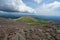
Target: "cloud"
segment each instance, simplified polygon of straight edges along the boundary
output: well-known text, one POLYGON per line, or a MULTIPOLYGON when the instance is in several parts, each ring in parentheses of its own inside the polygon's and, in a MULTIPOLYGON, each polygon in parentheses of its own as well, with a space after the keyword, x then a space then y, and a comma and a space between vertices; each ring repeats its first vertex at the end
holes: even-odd
MULTIPOLYGON (((26 5, 23 1, 23 0, 5 0, 5 1, 4 0, 0 0, 0 10, 1 12, 25 12, 25 13, 36 13, 37 15, 38 13, 52 13, 53 14, 53 13, 57 13, 60 6, 60 2, 56 1, 50 3, 44 3, 44 2, 41 5, 39 5, 42 2, 42 0, 34 0, 34 2, 38 3, 39 6, 40 7, 36 6, 36 8, 33 9, 32 7, 26 5), (36 9, 36 8, 38 8, 36 9)), ((25 1, 28 2, 28 1, 25 1)))
POLYGON ((34 0, 35 2, 39 4, 40 2, 41 4, 42 0, 34 0))
POLYGON ((34 9, 28 6, 21 0, 5 0, 5 3, 4 0, 1 0, 0 3, 1 1, 0 6, 0 11, 13 12, 25 12, 34 13, 36 11, 34 9))
POLYGON ((34 9, 28 6, 21 1, 17 3, 20 5, 18 6, 17 6, 19 11, 27 12, 32 13, 35 11, 34 9))
POLYGON ((54 9, 58 7, 60 7, 60 2, 55 1, 55 2, 48 4, 45 5, 46 8, 54 9))
POLYGON ((52 2, 54 3, 44 4, 36 10, 38 10, 38 13, 51 13, 49 14, 54 13, 58 12, 56 9, 60 7, 60 2, 56 1, 52 2))

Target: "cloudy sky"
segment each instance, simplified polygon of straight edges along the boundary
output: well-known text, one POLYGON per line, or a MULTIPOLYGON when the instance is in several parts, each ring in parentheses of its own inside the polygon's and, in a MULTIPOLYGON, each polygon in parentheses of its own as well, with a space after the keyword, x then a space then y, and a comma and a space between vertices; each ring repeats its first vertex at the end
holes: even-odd
POLYGON ((33 13, 38 15, 39 14, 49 15, 60 16, 60 0, 0 0, 0 13, 3 12, 3 13, 6 12, 20 12, 33 13))

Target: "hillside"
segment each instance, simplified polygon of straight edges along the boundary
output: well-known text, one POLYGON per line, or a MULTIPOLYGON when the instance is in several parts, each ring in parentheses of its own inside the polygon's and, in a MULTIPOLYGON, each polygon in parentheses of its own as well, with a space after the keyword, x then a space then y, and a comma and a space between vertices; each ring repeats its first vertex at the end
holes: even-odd
POLYGON ((49 22, 44 20, 39 20, 33 17, 29 16, 24 16, 22 17, 21 17, 15 20, 18 22, 28 24, 32 25, 43 24, 47 24, 49 22))
MULTIPOLYGON (((18 22, 12 19, 0 18, 0 40, 60 40, 60 24, 58 22, 58 24, 54 22, 49 22, 48 24, 44 25, 36 25, 32 26, 26 23, 24 23, 18 22)), ((30 19, 34 22, 38 20, 37 19, 29 17, 25 18, 27 17, 23 17, 20 19, 19 17, 19 21, 20 20, 24 18, 27 19, 31 20, 30 19)), ((28 22, 30 22, 29 20, 28 22)), ((24 20, 24 21, 25 21, 26 20, 24 20)))

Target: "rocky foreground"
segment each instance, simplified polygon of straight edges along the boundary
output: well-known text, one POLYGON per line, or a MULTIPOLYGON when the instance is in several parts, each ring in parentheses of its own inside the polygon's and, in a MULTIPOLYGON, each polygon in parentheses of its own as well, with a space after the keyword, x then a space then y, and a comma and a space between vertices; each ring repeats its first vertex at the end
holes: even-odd
POLYGON ((4 21, 6 20, 1 20, 0 18, 0 40, 60 40, 60 24, 58 23, 59 24, 52 22, 48 22, 48 24, 43 25, 45 24, 39 25, 35 25, 33 26, 26 24, 19 23, 15 22, 11 22, 11 20, 7 21, 9 20, 4 21))

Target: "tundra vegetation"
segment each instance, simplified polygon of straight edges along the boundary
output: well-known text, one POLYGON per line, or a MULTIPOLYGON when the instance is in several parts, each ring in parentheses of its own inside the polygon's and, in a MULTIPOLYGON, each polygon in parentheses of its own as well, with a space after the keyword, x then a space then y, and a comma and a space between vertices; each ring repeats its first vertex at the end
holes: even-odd
POLYGON ((12 19, 0 18, 0 40, 60 40, 60 23, 57 23, 43 20, 39 20, 32 17, 23 17, 16 19, 12 19))

